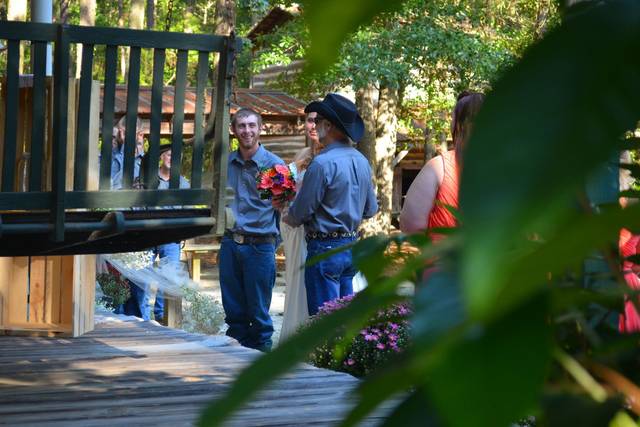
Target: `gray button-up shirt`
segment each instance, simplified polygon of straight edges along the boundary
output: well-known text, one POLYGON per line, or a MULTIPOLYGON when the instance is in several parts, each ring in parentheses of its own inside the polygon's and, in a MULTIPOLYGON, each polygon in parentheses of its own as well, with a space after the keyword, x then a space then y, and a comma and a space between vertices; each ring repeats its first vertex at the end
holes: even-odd
POLYGON ((371 218, 377 211, 378 207, 374 188, 371 179, 371 171, 368 161, 361 153, 351 146, 341 143, 332 143, 313 159, 305 173, 303 186, 288 211, 288 223, 294 226, 304 224, 306 232, 319 232, 323 233, 338 232, 352 232, 357 230, 363 218, 371 218))
MULTIPOLYGON (((111 190, 117 190, 122 189, 123 177, 124 155, 124 144, 122 144, 112 149, 111 178, 111 190)), ((134 165, 134 172, 133 179, 139 176, 141 163, 143 155, 136 155, 134 165)))
POLYGON ((270 168, 277 164, 284 164, 283 160, 260 145, 257 151, 251 159, 245 161, 237 150, 229 154, 227 185, 235 190, 235 196, 231 206, 236 222, 232 231, 255 235, 279 235, 276 212, 273 208, 271 200, 261 200, 258 192, 256 178, 261 169, 270 168))

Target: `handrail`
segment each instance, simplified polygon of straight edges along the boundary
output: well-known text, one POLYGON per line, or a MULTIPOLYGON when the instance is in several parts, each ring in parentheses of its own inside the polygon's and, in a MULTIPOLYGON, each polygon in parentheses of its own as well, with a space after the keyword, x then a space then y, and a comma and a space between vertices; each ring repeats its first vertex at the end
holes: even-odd
MULTIPOLYGON (((243 42, 233 36, 225 36, 25 22, 0 21, 0 38, 7 41, 7 77, 2 84, 5 100, 3 156, 1 176, 0 211, 25 213, 37 218, 38 226, 27 226, 8 217, 8 223, 0 223, 5 234, 26 232, 49 233, 50 241, 40 246, 54 249, 79 244, 78 230, 91 231, 104 230, 105 224, 93 215, 98 211, 138 210, 148 207, 149 216, 128 221, 136 227, 166 225, 177 228, 189 223, 195 232, 214 225, 219 234, 224 230, 224 197, 229 137, 229 102, 236 54, 243 42), (157 182, 162 112, 163 77, 167 50, 177 50, 172 161, 168 190, 135 190, 132 178, 138 167, 134 159, 141 61, 141 49, 153 49, 153 76, 149 147, 143 173, 145 188, 154 188, 157 182), (117 49, 121 46, 131 47, 128 66, 126 131, 124 137, 123 186, 122 190, 111 190, 112 151, 111 142, 114 123, 115 91, 117 68, 117 49), (182 133, 183 111, 188 70, 195 59, 189 52, 197 52, 195 133, 191 151, 191 188, 180 189, 181 158, 186 154, 182 133), (30 135, 32 141, 24 148, 18 138, 23 121, 18 122, 18 101, 23 92, 18 75, 19 45, 20 41, 32 41, 33 74, 30 135), (215 124, 213 152, 205 153, 204 118, 205 91, 211 58, 214 53, 219 53, 214 104, 215 124), (104 64, 104 88, 101 123, 94 127, 95 104, 91 102, 95 63, 104 64), (70 84, 69 67, 72 43, 82 46, 81 76, 78 87, 70 84), (160 212, 177 207, 207 206, 207 212, 193 211, 191 220, 167 221, 160 212), (96 192, 89 189, 95 184, 89 181, 91 162, 96 162, 95 137, 89 130, 98 128, 102 141, 96 192), (54 79, 45 77, 47 43, 54 45, 54 79), (205 183, 204 158, 211 158, 213 165, 212 181, 205 183), (88 221, 80 226, 66 218, 79 213, 88 221), (17 170, 15 159, 25 153, 24 169, 17 170), (79 101, 70 111, 70 96, 74 92, 79 101), (67 177, 67 172, 73 172, 73 178, 67 177)), ((190 232, 181 232, 173 236, 187 236, 190 232)))

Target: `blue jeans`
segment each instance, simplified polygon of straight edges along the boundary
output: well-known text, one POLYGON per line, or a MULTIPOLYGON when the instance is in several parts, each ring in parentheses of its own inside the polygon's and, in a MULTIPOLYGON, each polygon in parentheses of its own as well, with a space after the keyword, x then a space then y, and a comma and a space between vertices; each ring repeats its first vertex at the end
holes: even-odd
MULTIPOLYGON (((349 295, 353 294, 352 280, 357 272, 352 263, 352 251, 348 249, 316 263, 312 265, 307 265, 305 269, 305 285, 307 293, 307 303, 310 316, 316 314, 319 308, 326 302, 349 295)), ((316 256, 352 242, 356 238, 350 237, 345 238, 325 239, 310 239, 307 243, 307 261, 316 256)))
MULTIPOLYGON (((178 264, 180 261, 180 243, 168 243, 154 248, 154 260, 156 256, 160 259, 168 258, 170 262, 178 264)), ((160 322, 164 319, 164 299, 162 291, 158 290, 156 294, 155 304, 153 309, 155 321, 156 320, 160 322)))
MULTIPOLYGON (((115 313, 120 314, 131 315, 142 318, 144 320, 150 320, 149 291, 148 285, 144 289, 130 282, 131 296, 123 305, 116 308, 115 313)), ((154 260, 156 256, 161 259, 168 258, 172 262, 178 263, 180 260, 180 243, 169 243, 153 248, 154 260)), ((158 290, 156 296, 155 303, 153 309, 155 321, 162 321, 164 314, 164 300, 162 291, 158 290)))
POLYGON ((225 320, 229 327, 226 334, 236 339, 244 346, 265 351, 270 349, 272 344, 273 324, 269 312, 273 288, 275 283, 275 247, 273 243, 251 244, 238 244, 230 238, 225 236, 222 241, 218 261, 219 266, 222 301, 226 316, 225 320))

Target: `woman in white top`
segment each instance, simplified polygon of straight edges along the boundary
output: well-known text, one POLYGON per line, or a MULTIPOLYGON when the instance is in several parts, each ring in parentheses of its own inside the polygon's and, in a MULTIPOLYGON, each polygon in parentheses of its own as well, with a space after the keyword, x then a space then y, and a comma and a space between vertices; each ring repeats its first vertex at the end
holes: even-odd
MULTIPOLYGON (((304 226, 294 228, 281 221, 281 232, 284 244, 285 260, 285 272, 286 290, 283 323, 280 338, 282 340, 293 334, 297 329, 308 317, 307 301, 304 280, 304 265, 307 257, 304 226)), ((297 170, 297 176, 296 180, 298 191, 302 183, 305 170, 313 157, 322 149, 317 134, 314 120, 317 113, 313 112, 307 114, 305 122, 305 132, 308 143, 306 147, 296 155, 290 167, 297 170)))

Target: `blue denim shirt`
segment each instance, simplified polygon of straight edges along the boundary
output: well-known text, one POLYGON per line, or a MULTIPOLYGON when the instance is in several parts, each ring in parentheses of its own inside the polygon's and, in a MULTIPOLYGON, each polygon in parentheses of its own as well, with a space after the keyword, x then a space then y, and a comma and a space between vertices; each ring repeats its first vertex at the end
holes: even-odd
POLYGON ((257 151, 251 159, 244 161, 238 150, 229 154, 227 185, 235 190, 235 196, 231 206, 236 222, 232 231, 256 235, 279 235, 277 212, 273 209, 271 200, 261 200, 258 192, 256 178, 260 170, 264 168, 269 168, 277 164, 284 164, 283 160, 260 145, 257 151))
POLYGON ((377 211, 378 207, 374 188, 371 179, 371 170, 367 159, 356 149, 343 143, 336 142, 329 145, 313 159, 305 173, 304 184, 288 211, 289 218, 288 223, 294 226, 304 224, 306 232, 319 232, 323 233, 338 232, 352 232, 357 230, 363 218, 371 218, 377 211))
MULTIPOLYGON (((122 188, 124 159, 124 144, 122 144, 112 150, 111 177, 111 190, 118 190, 122 188)), ((143 155, 137 155, 134 164, 134 174, 133 179, 139 176, 141 163, 143 155)))

